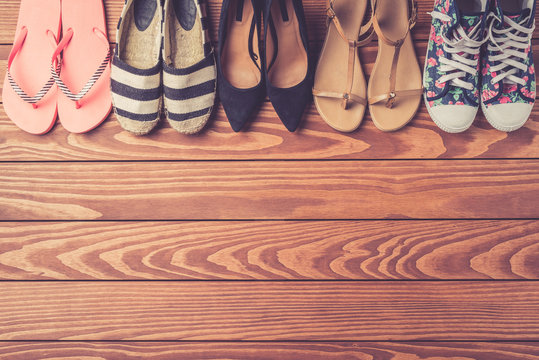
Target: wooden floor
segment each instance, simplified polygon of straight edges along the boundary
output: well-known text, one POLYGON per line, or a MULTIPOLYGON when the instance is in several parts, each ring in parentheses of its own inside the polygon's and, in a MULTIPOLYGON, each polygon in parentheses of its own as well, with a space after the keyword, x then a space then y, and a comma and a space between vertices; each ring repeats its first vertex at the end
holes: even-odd
MULTIPOLYGON (((199 136, 181 136, 165 124, 147 137, 139 138, 122 131, 113 116, 89 135, 73 135, 57 125, 48 136, 37 137, 22 132, 0 111, 0 359, 163 359, 455 360, 506 360, 539 359, 539 108, 535 109, 526 127, 510 135, 494 130, 481 115, 470 131, 456 136, 440 132, 422 107, 414 121, 402 131, 393 134, 379 133, 368 116, 360 130, 352 134, 340 134, 327 127, 312 106, 307 109, 302 129, 291 135, 281 124, 269 102, 264 104, 257 119, 241 134, 233 134, 219 105, 208 127, 199 136)), ((0 0, 0 75, 3 80, 8 54, 12 45, 20 0, 0 0)), ((314 55, 318 54, 324 34, 324 1, 304 0, 314 55)), ((420 0, 419 23, 413 33, 419 56, 423 64, 433 0, 420 0)), ((123 0, 105 0, 110 38, 112 42, 123 0)), ((366 73, 370 74, 377 52, 375 44, 360 50, 366 73)), ((215 40, 221 1, 210 0, 211 32, 215 40)), ((539 41, 534 48, 539 56, 539 41)))

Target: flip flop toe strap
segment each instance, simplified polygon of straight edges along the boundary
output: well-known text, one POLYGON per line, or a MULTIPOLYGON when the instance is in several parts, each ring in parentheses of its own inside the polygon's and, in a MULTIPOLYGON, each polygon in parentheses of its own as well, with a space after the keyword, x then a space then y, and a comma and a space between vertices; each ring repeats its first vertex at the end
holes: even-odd
POLYGON ((60 66, 55 67, 54 64, 55 60, 67 46, 72 38, 74 33, 72 29, 69 29, 60 43, 53 56, 53 63, 51 67, 52 76, 58 87, 66 96, 69 99, 75 102, 77 110, 81 107, 80 100, 89 92, 105 71, 110 62, 111 55, 110 46, 105 34, 99 28, 94 28, 94 33, 107 45, 107 52, 105 57, 97 69, 84 86, 77 94, 73 93, 64 82, 60 79, 60 66))
POLYGON ((423 94, 424 88, 419 89, 403 90, 395 90, 386 94, 381 95, 372 97, 369 100, 369 104, 372 105, 385 101, 386 101, 386 107, 392 108, 394 104, 398 97, 408 97, 415 96, 423 94))
MULTIPOLYGON (((43 87, 33 96, 28 95, 16 81, 11 73, 11 67, 13 62, 23 45, 28 33, 27 27, 22 27, 19 36, 14 43, 13 47, 8 59, 7 76, 9 84, 17 95, 24 101, 32 105, 35 110, 38 106, 38 103, 43 99, 55 83, 54 79, 52 76, 43 87)), ((51 30, 46 32, 54 47, 57 43, 57 42, 55 37, 51 30)), ((55 66, 58 66, 57 62, 55 66)))
POLYGON ((333 92, 327 91, 322 91, 315 89, 313 89, 313 95, 317 97, 333 98, 338 99, 342 99, 343 101, 350 102, 358 103, 358 104, 366 106, 368 101, 364 98, 353 94, 333 92))

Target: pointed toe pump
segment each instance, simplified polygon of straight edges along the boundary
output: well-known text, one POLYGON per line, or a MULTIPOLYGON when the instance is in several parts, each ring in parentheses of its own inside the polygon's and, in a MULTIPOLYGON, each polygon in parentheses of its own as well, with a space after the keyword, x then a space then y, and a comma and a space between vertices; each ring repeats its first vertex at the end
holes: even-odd
POLYGON ((267 0, 264 13, 265 24, 264 29, 266 50, 265 55, 265 67, 266 87, 269 98, 282 122, 291 133, 298 128, 305 108, 310 102, 312 98, 313 70, 308 54, 308 41, 306 25, 303 7, 301 0, 267 0))
POLYGON ((219 28, 219 45, 217 57, 218 83, 218 94, 232 129, 238 133, 250 119, 256 109, 263 101, 265 97, 264 77, 262 71, 262 64, 259 46, 259 37, 261 25, 261 10, 257 0, 223 0, 219 28))

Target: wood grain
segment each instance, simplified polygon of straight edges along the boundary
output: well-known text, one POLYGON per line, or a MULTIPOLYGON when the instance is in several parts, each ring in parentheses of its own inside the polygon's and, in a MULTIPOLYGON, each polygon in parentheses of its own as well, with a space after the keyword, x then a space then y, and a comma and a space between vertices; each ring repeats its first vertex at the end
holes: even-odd
MULTIPOLYGON (((89 135, 70 135, 58 124, 48 136, 36 137, 19 131, 0 109, 0 221, 0 293, 0 359, 58 358, 157 359, 275 359, 488 360, 539 359, 539 281, 504 281, 509 280, 539 280, 539 111, 536 106, 526 127, 513 134, 498 133, 480 116, 471 130, 458 136, 442 133, 431 121, 423 106, 410 126, 395 134, 381 134, 368 118, 355 134, 338 134, 326 126, 311 105, 299 133, 289 134, 283 126, 267 101, 246 133, 233 134, 219 105, 207 130, 195 137, 181 136, 164 124, 149 137, 137 138, 122 131, 113 117, 89 135), (48 340, 97 341, 93 342, 39 342, 48 340), (61 220, 131 220, 135 221, 65 221, 61 220), (409 343, 363 341, 415 341, 409 343), (455 160, 473 158, 493 160, 455 160)), ((6 61, 12 43, 20 0, 0 0, 0 78, 4 78, 6 61)), ((324 1, 304 0, 313 57, 317 57, 325 32, 324 1)), ((413 30, 418 57, 423 63, 433 0, 419 0, 419 25, 413 30)), ((110 41, 114 41, 116 23, 124 1, 105 0, 110 41)), ((360 51, 365 71, 370 75, 377 53, 376 41, 360 51)), ((211 35, 215 41, 221 0, 209 0, 211 35)), ((533 46, 539 63, 539 44, 533 46)))
POLYGON ((71 134, 58 125, 48 135, 39 137, 23 132, 10 121, 0 106, 0 161, 37 161, 156 160, 232 160, 329 159, 437 159, 496 158, 539 158, 539 109, 537 105, 525 127, 514 133, 508 134, 496 130, 489 125, 483 116, 479 116, 472 128, 463 134, 449 134, 442 131, 434 124, 423 105, 413 122, 401 131, 389 134, 380 132, 367 117, 359 132, 344 134, 331 130, 318 115, 313 105, 308 108, 302 127, 294 134, 289 133, 277 117, 270 103, 264 103, 257 118, 245 132, 234 133, 227 121, 222 107, 218 106, 206 130, 196 136, 185 136, 179 134, 165 123, 150 135, 145 137, 136 137, 123 130, 113 116, 105 123, 88 134, 71 134))
POLYGON ((230 341, 243 340, 336 341, 349 340, 382 341, 435 340, 510 341, 537 340, 539 336, 539 282, 379 282, 366 282, 126 282, 5 282, 0 289, 0 340, 183 340, 230 341))
POLYGON ((444 160, 427 162, 407 161, 380 161, 352 162, 342 161, 274 162, 209 162, 91 163, 6 163, 0 164, 0 220, 180 220, 299 219, 351 219, 414 218, 422 219, 459 218, 489 219, 494 218, 539 218, 539 162, 528 160, 495 160, 459 161, 444 160))
POLYGON ((73 342, 51 342, 45 343, 27 342, 7 343, 0 344, 0 359, 18 360, 41 359, 47 354, 45 359, 81 359, 136 360, 142 359, 153 360, 211 360, 218 359, 241 360, 320 360, 411 360, 415 359, 430 360, 539 360, 539 342, 515 343, 438 342, 432 343, 373 343, 367 342, 353 343, 209 343, 131 342, 127 343, 73 342))
POLYGON ((539 279, 539 221, 353 221, 271 222, 134 222, 0 223, 0 280, 174 280, 209 279, 239 280, 243 279, 268 280, 397 279, 539 279))
MULTIPOLYGON (((297 133, 291 134, 284 127, 269 102, 264 102, 256 119, 245 131, 239 134, 234 133, 229 125, 222 107, 218 106, 205 131, 197 136, 182 136, 168 126, 163 119, 162 126, 147 137, 137 137, 126 132, 117 123, 114 114, 100 127, 88 134, 81 135, 68 133, 59 123, 47 136, 39 137, 25 133, 12 123, 0 105, 0 161, 81 160, 213 160, 290 159, 396 159, 473 158, 539 158, 539 107, 535 107, 530 119, 523 129, 511 134, 495 131, 480 113, 472 129, 463 134, 448 134, 439 129, 432 121, 423 104, 412 123, 401 131, 391 134, 379 132, 367 114, 359 131, 352 134, 342 134, 331 129, 321 118, 312 104, 306 111, 302 126, 297 133)), ((376 57, 376 48, 362 49, 366 73, 370 73, 376 57)), ((425 50, 425 42, 418 44, 418 53, 423 54, 425 50)), ((7 46, 0 46, 0 59, 3 52, 7 59, 7 46)), ((4 67, 0 60, 0 79, 3 78, 4 67)), ((539 45, 535 54, 539 55, 539 45)))
MULTIPOLYGON (((325 11, 327 2, 322 0, 303 0, 309 33, 310 39, 321 39, 325 31, 326 21, 325 11)), ((0 15, 0 23, 4 24, 0 30, 0 43, 5 44, 12 43, 16 26, 19 8, 20 0, 0 0, 0 7, 2 11, 0 15)), ((428 12, 432 11, 434 0, 418 0, 418 19, 416 27, 413 30, 414 37, 418 39, 427 39, 430 31, 431 18, 428 12)), ((116 37, 116 26, 122 10, 124 2, 123 0, 105 0, 105 10, 107 19, 109 39, 113 42, 116 37)), ((211 36, 214 41, 217 39, 217 32, 221 6, 221 0, 207 0, 208 16, 210 20, 209 27, 211 36)), ((534 34, 534 38, 539 38, 539 29, 534 34)))

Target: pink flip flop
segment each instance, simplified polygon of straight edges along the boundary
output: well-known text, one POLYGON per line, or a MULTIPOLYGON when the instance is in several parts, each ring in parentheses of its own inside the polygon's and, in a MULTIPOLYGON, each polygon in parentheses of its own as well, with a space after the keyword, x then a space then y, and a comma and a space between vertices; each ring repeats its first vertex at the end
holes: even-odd
POLYGON ((52 58, 62 54, 62 59, 60 73, 52 73, 59 89, 58 96, 58 107, 59 119, 64 128, 73 133, 86 133, 99 125, 106 119, 112 108, 112 103, 110 89, 110 60, 111 54, 107 36, 104 9, 102 0, 62 0, 62 22, 63 36, 52 58))
MULTIPOLYGON (((2 102, 7 115, 18 127, 27 132, 40 135, 48 132, 53 126, 56 120, 57 112, 57 87, 51 76, 51 59, 58 44, 57 40, 60 30, 61 5, 59 0, 22 0, 21 2, 14 44, 8 59, 8 66, 2 92, 2 102)), ((53 66, 57 65, 56 58, 53 62, 53 66)))

